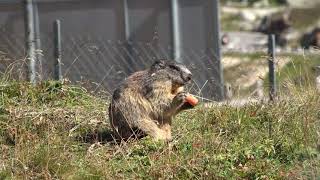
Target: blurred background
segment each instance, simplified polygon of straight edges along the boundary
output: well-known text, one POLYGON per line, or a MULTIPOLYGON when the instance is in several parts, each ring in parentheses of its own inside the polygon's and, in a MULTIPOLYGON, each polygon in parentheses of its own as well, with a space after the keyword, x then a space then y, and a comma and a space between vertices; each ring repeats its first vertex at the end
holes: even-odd
POLYGON ((225 32, 223 41, 226 50, 233 49, 247 51, 253 49, 259 50, 258 44, 262 42, 255 40, 260 33, 267 34, 275 34, 277 43, 283 51, 292 51, 301 48, 319 48, 320 44, 320 11, 320 2, 316 0, 311 0, 307 1, 303 0, 223 0, 221 4, 221 29, 225 32))
POLYGON ((319 74, 318 69, 320 62, 319 52, 320 42, 320 1, 316 0, 221 0, 221 36, 223 56, 222 60, 224 68, 224 81, 229 84, 234 93, 229 95, 249 96, 262 94, 263 92, 257 89, 262 83, 265 91, 267 86, 268 72, 268 67, 266 61, 266 47, 267 40, 266 35, 271 34, 275 34, 276 44, 276 56, 275 60, 277 69, 276 75, 279 86, 278 88, 285 91, 290 86, 314 86, 316 83, 316 79, 319 74))

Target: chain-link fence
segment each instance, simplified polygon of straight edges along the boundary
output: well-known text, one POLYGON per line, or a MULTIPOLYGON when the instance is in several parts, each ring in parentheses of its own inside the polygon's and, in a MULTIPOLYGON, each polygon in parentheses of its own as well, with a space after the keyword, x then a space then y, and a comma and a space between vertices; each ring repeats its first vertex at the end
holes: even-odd
MULTIPOLYGON (((63 38, 62 44, 63 48, 62 53, 62 72, 63 78, 67 78, 73 82, 83 83, 87 82, 86 86, 90 86, 96 90, 102 88, 110 92, 126 77, 136 71, 142 70, 149 67, 156 59, 171 59, 172 46, 164 47, 158 44, 152 43, 137 42, 115 41, 105 39, 97 37, 87 36, 75 36, 63 38)), ((208 95, 208 91, 215 82, 214 75, 212 72, 218 72, 217 66, 213 63, 212 59, 215 55, 214 50, 195 50, 191 48, 186 48, 182 51, 189 53, 183 53, 180 60, 194 73, 194 80, 189 90, 198 95, 203 97, 203 91, 206 90, 208 95)), ((10 74, 21 79, 26 79, 25 75, 27 61, 25 57, 24 42, 14 38, 5 37, 9 43, 6 49, 2 49, 1 56, 1 72, 4 73, 10 71, 10 74)), ((37 73, 38 79, 49 79, 53 77, 54 69, 53 45, 53 41, 51 37, 41 37, 42 41, 48 42, 37 52, 41 57, 41 62, 38 62, 38 69, 37 73)), ((211 92, 209 96, 213 96, 215 92, 211 92)))
POLYGON ((223 87, 217 28, 214 23, 217 18, 212 8, 217 6, 216 1, 207 1, 203 0, 195 2, 183 1, 173 1, 169 0, 163 1, 154 0, 126 1, 111 0, 107 1, 99 0, 94 1, 80 0, 74 2, 53 0, 49 1, 36 1, 28 0, 29 6, 19 1, 1 3, 0 11, 3 15, 0 19, 0 40, 1 62, 0 69, 3 74, 7 74, 9 68, 14 78, 27 79, 27 72, 30 59, 26 58, 30 50, 25 42, 34 43, 36 55, 36 76, 38 80, 52 79, 55 71, 53 22, 57 19, 61 19, 62 41, 62 76, 75 83, 81 83, 96 91, 102 88, 110 92, 126 77, 136 71, 142 70, 148 67, 157 59, 175 59, 188 66, 193 73, 194 80, 189 88, 194 94, 211 99, 223 99, 223 87), (25 27, 33 27, 25 32, 25 27), (17 20, 11 23, 9 19, 17 20), (178 59, 175 54, 179 54, 178 59))
MULTIPOLYGON (((95 90, 102 88, 110 92, 126 77, 136 71, 142 70, 149 67, 156 59, 172 59, 172 46, 164 47, 156 43, 152 43, 119 41, 114 41, 92 36, 73 36, 71 37, 66 37, 62 43, 63 48, 62 69, 62 74, 64 78, 68 78, 73 82, 87 82, 92 85, 96 84, 95 90)), ((203 51, 198 51, 190 48, 186 48, 182 50, 189 53, 183 53, 181 59, 182 63, 186 65, 194 74, 194 80, 189 90, 200 96, 204 96, 204 91, 206 91, 206 96, 214 96, 214 91, 210 92, 215 83, 214 72, 218 72, 217 66, 213 63, 212 59, 215 55, 214 50, 203 51)), ((43 68, 44 70, 43 74, 48 77, 52 76, 54 69, 54 58, 44 58, 43 68)), ((43 49, 44 57, 49 57, 45 54, 52 54, 52 47, 50 46, 43 49)))

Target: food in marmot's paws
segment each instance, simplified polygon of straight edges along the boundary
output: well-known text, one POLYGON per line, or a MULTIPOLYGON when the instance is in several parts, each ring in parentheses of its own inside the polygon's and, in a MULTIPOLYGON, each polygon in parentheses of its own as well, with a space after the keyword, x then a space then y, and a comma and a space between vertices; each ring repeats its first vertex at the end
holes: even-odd
POLYGON ((187 101, 190 105, 194 106, 198 104, 198 99, 191 95, 188 95, 185 100, 186 100, 186 103, 187 101))

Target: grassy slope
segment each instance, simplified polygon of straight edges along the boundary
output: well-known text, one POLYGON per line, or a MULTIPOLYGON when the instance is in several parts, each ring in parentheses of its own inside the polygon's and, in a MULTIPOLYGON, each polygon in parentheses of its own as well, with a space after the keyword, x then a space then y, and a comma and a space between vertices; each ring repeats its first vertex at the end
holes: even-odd
MULTIPOLYGON (((314 67, 320 65, 320 56, 316 54, 295 55, 293 54, 283 54, 276 57, 278 59, 284 58, 289 60, 287 64, 281 69, 278 69, 276 75, 277 83, 282 92, 286 93, 285 91, 289 89, 292 90, 292 87, 300 86, 304 87, 306 86, 310 88, 315 86, 315 80, 317 72, 314 67)), ((260 53, 243 54, 239 53, 227 53, 223 55, 226 57, 235 57, 241 59, 239 60, 249 59, 249 61, 245 61, 239 65, 224 69, 224 75, 225 81, 235 85, 236 80, 244 74, 250 73, 250 69, 252 69, 252 65, 256 66, 257 65, 265 66, 267 69, 268 65, 266 54, 260 53)), ((255 90, 255 86, 250 87, 242 89, 235 93, 241 96, 248 96, 251 92, 255 90)), ((268 79, 268 75, 263 79, 265 79, 265 84, 268 84, 268 79)), ((268 85, 264 86, 266 91, 268 90, 268 85)))
POLYGON ((290 60, 288 64, 277 73, 277 78, 280 84, 284 87, 288 85, 300 86, 305 87, 303 86, 307 86, 311 87, 315 85, 315 79, 318 73, 317 72, 315 68, 316 66, 320 66, 320 56, 316 54, 302 55, 296 55, 289 54, 283 56, 289 56, 290 60))
POLYGON ((320 154, 317 148, 320 130, 320 96, 311 91, 307 91, 293 99, 274 104, 254 105, 239 108, 223 107, 205 108, 201 106, 179 115, 174 123, 174 142, 169 146, 159 142, 153 142, 147 138, 138 141, 115 145, 111 143, 95 143, 109 132, 105 117, 106 104, 104 100, 87 93, 84 89, 55 83, 44 83, 32 88, 29 84, 14 83, 1 83, 0 88, 1 99, 0 104, 0 178, 19 179, 30 177, 70 179, 153 178, 245 178, 249 179, 264 178, 303 177, 320 177, 320 154))

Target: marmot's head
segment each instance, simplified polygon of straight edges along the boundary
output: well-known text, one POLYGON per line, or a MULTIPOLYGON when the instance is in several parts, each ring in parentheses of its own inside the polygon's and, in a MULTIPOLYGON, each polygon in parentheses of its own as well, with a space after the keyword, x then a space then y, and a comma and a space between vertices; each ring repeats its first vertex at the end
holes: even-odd
POLYGON ((191 81, 192 75, 192 74, 188 68, 184 65, 183 64, 172 61, 160 60, 156 60, 158 61, 154 62, 149 71, 150 72, 152 77, 155 77, 156 80, 161 80, 165 81, 169 80, 172 81, 173 87, 175 92, 178 88, 182 87, 191 81))

